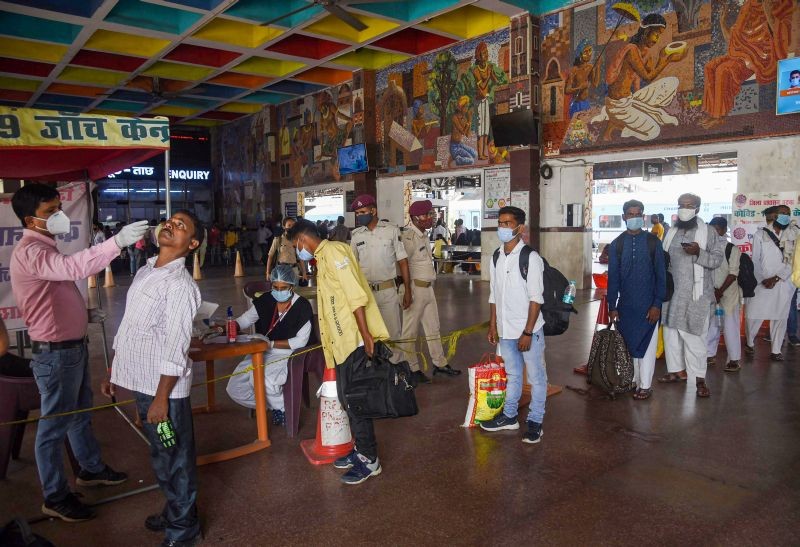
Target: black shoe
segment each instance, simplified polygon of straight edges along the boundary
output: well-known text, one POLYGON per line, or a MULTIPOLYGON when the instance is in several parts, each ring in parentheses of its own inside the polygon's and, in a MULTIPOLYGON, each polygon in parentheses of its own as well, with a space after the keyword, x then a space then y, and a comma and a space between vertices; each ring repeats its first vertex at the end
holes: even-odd
POLYGON ((52 517, 60 518, 66 522, 80 522, 89 520, 95 517, 94 511, 89 507, 81 502, 74 493, 69 493, 66 498, 58 502, 48 502, 46 499, 41 508, 43 514, 52 517))
POLYGON ((520 427, 516 417, 510 418, 501 413, 494 419, 480 423, 480 427, 484 430, 489 431, 512 430, 516 430, 520 427))
POLYGON ((540 442, 543 435, 542 424, 531 421, 527 421, 527 431, 523 437, 522 442, 529 444, 535 444, 540 442))
POLYGON ((788 339, 788 344, 793 347, 800 347, 800 338, 799 338, 795 336, 789 336, 788 339))
POLYGON ((199 544, 202 540, 202 536, 203 535, 199 534, 192 539, 182 541, 165 539, 161 544, 161 547, 192 547, 199 544))
POLYGON ((276 426, 280 426, 282 427, 286 425, 286 421, 285 412, 280 410, 272 410, 272 424, 276 426))
POLYGON ((107 465, 106 465, 104 469, 96 473, 91 473, 85 470, 81 469, 76 479, 76 484, 82 486, 116 485, 120 484, 126 481, 128 478, 127 474, 115 471, 107 465))
POLYGON ((744 349, 745 353, 749 354, 751 355, 755 353, 755 349, 754 346, 751 346, 747 344, 745 344, 744 349))
POLYGON ((427 384, 431 383, 431 379, 420 370, 412 372, 413 380, 418 384, 427 384))
POLYGON ((771 353, 770 356, 770 360, 776 362, 783 362, 784 358, 782 354, 780 353, 771 353))
POLYGON ((724 369, 725 372, 738 372, 741 368, 741 366, 738 360, 733 360, 728 362, 724 369))
POLYGON ((158 532, 164 531, 167 527, 168 523, 167 519, 163 515, 162 513, 157 514, 149 515, 146 519, 144 523, 145 528, 151 531, 158 532))
POLYGON ((448 376, 459 376, 462 372, 461 370, 453 369, 449 364, 442 367, 435 367, 433 371, 434 376, 441 374, 448 376))

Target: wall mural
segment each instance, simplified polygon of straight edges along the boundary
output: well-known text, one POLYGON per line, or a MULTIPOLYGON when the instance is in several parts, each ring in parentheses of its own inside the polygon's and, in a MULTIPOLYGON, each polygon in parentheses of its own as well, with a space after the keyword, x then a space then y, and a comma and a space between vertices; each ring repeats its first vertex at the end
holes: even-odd
MULTIPOLYGON (((494 114, 509 112, 509 35, 509 30, 503 30, 394 65, 376 73, 376 137, 379 153, 379 167, 385 172, 437 170, 472 165, 482 165, 507 162, 507 151, 494 146, 489 121, 494 114)), ((525 67, 517 68, 514 80, 527 81, 527 40, 516 56, 517 61, 524 59, 525 67)), ((513 99, 522 105, 522 95, 526 106, 530 104, 529 86, 520 86, 513 99)))
POLYGON ((353 93, 353 83, 349 82, 279 105, 277 109, 280 174, 282 187, 293 187, 339 181, 337 149, 357 142, 363 142, 363 90, 359 88, 353 93))
POLYGON ((212 150, 219 154, 212 154, 212 164, 217 175, 223 201, 224 222, 239 225, 243 222, 252 224, 257 220, 272 217, 271 205, 267 200, 268 193, 265 187, 270 178, 270 157, 267 134, 271 132, 269 109, 265 109, 260 112, 232 122, 212 130, 212 150))
POLYGON ((797 116, 775 116, 776 62, 792 53, 800 56, 800 4, 795 0, 635 0, 631 3, 606 0, 605 5, 569 9, 541 18, 543 147, 546 156, 621 148, 673 145, 713 140, 733 140, 796 133, 799 121, 797 116))

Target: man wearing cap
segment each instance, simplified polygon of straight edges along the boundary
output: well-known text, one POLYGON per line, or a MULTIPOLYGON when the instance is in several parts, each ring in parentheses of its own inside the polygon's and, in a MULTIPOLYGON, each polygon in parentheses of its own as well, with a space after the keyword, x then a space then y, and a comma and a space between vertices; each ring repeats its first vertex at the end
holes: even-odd
POLYGON ((725 346, 728 357, 728 361, 724 369, 728 372, 736 372, 740 370, 741 346, 740 321, 740 304, 742 296, 742 292, 737 280, 739 272, 741 252, 737 246, 727 241, 726 236, 728 223, 724 217, 715 217, 709 223, 717 232, 724 244, 722 248, 726 259, 713 272, 716 305, 722 312, 721 319, 718 314, 710 321, 707 342, 707 365, 715 365, 721 331, 724 335, 725 346))
POLYGON ((387 221, 378 219, 375 197, 365 194, 357 197, 351 205, 351 210, 355 213, 357 227, 353 230, 351 238, 351 247, 369 284, 388 331, 391 340, 399 340, 401 333, 401 313, 397 287, 395 280, 398 266, 403 280, 404 292, 402 306, 405 311, 411 304, 412 296, 407 253, 402 242, 399 228, 387 221))
MULTIPOLYGON (((452 376, 460 375, 461 371, 452 368, 447 364, 440 338, 440 327, 437 303, 433 287, 436 276, 426 231, 431 228, 436 215, 429 199, 413 203, 409 208, 412 225, 402 231, 402 241, 407 255, 410 274, 414 288, 414 298, 409 307, 403 310, 402 332, 400 339, 405 340, 416 339, 420 323, 426 336, 431 359, 435 366, 434 375, 441 374, 452 376)), ((418 355, 416 351, 416 342, 406 342, 404 350, 411 369, 419 382, 429 383, 430 379, 420 370, 418 355)))

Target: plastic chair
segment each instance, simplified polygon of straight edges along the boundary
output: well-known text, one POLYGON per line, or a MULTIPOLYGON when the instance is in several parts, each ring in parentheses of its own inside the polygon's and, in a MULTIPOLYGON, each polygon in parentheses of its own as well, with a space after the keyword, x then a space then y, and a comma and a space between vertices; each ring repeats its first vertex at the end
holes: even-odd
MULTIPOLYGON (((308 382, 308 372, 314 373, 321 383, 325 367, 324 353, 320 347, 312 351, 291 356, 287 364, 288 372, 286 382, 283 387, 287 433, 289 437, 295 437, 299 430, 300 404, 301 396, 307 407, 310 406, 310 398, 308 382)), ((303 348, 294 353, 302 352, 308 348, 303 348)), ((313 342, 310 347, 317 344, 313 342)))
MULTIPOLYGON (((27 419, 29 411, 40 408, 40 396, 34 378, 30 376, 13 376, 5 374, 7 368, 3 366, 0 370, 0 422, 13 421, 27 419)), ((0 428, 0 480, 5 478, 10 459, 18 459, 26 424, 21 424, 0 428)), ((23 359, 13 355, 6 355, 3 360, 11 359, 23 361, 23 359)))

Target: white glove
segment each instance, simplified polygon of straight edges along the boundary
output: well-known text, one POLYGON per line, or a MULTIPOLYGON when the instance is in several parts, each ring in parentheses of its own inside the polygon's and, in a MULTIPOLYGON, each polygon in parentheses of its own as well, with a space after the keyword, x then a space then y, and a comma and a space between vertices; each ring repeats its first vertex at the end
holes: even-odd
POLYGON ((117 244, 121 249, 132 245, 142 238, 148 230, 148 221, 144 220, 141 220, 124 226, 114 237, 117 244))

